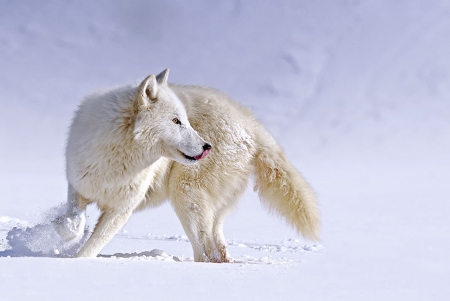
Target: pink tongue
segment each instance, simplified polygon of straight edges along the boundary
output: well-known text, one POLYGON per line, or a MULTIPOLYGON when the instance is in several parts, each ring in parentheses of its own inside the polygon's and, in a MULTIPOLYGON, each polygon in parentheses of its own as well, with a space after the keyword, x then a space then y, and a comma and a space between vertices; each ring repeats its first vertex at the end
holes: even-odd
POLYGON ((197 160, 200 160, 207 156, 209 154, 210 150, 208 149, 204 151, 203 152, 201 155, 193 157, 197 160))

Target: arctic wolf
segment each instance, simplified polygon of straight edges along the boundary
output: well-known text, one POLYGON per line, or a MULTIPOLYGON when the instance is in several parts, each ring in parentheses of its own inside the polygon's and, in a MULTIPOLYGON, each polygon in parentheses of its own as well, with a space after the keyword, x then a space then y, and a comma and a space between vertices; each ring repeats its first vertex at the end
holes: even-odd
POLYGON ((53 222, 58 233, 67 240, 80 240, 84 231, 86 206, 95 202, 102 213, 93 232, 76 257, 95 257, 129 219, 133 212, 160 205, 167 200, 171 202, 192 245, 195 261, 231 262, 223 232, 224 220, 246 188, 250 178, 254 177, 255 189, 268 209, 277 213, 306 238, 317 240, 320 223, 314 192, 300 173, 290 164, 281 148, 248 109, 237 104, 224 94, 214 89, 205 87, 168 84, 168 68, 157 76, 149 75, 142 82, 105 91, 86 97, 76 112, 70 129, 66 152, 68 188, 68 212, 53 222))

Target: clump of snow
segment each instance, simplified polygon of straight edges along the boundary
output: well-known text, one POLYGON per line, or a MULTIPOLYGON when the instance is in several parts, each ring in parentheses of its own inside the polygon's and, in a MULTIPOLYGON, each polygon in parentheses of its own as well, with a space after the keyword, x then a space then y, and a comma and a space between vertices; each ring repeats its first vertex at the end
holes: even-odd
POLYGON ((74 255, 86 240, 88 236, 88 229, 84 230, 80 237, 69 240, 62 238, 55 228, 55 220, 63 215, 67 210, 64 204, 50 209, 41 215, 40 222, 31 223, 8 217, 0 217, 0 232, 6 233, 6 238, 2 240, 4 242, 3 251, 0 251, 0 256, 7 256, 16 257, 20 256, 47 257, 70 257, 74 255))
POLYGON ((0 231, 4 231, 4 230, 13 226, 22 228, 27 226, 28 224, 28 222, 20 219, 7 216, 0 216, 0 231))

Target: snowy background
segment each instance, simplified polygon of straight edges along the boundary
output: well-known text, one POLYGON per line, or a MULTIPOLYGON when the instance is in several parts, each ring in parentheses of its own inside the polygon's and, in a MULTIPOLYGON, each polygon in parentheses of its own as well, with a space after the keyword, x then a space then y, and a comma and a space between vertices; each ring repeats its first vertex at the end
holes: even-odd
MULTIPOLYGON (((16 1, 0 0, 0 255, 0 300, 79 300, 81 296, 104 299, 217 300, 244 299, 255 300, 448 300, 450 272, 450 196, 450 1, 377 0, 267 1, 16 1), (11 227, 36 224, 48 209, 64 202, 66 195, 64 152, 66 133, 73 113, 83 96, 98 89, 143 78, 167 68, 171 68, 170 81, 185 84, 198 84, 216 87, 252 109, 285 149, 290 159, 317 191, 323 220, 322 242, 318 244, 305 241, 279 219, 267 214, 250 188, 224 226, 230 252, 239 262, 234 264, 202 264, 191 262, 192 250, 170 205, 137 214, 102 252, 102 258, 76 260, 60 258, 16 257, 5 239, 11 227), (154 248, 165 251, 155 256, 154 248)), ((91 208, 90 223, 94 225, 97 212, 91 208)))

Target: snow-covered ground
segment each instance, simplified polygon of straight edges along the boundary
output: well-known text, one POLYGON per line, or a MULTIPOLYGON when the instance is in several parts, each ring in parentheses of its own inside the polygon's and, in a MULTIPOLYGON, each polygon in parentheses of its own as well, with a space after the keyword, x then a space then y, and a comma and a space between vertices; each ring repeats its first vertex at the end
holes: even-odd
MULTIPOLYGON (((353 1, 124 1, 0 1, 0 300, 106 299, 219 300, 241 299, 260 300, 447 300, 449 295, 450 263, 450 201, 449 194, 450 172, 450 3, 446 1, 353 1), (279 219, 267 214, 250 188, 224 227, 230 250, 237 264, 202 264, 192 262, 192 251, 179 222, 169 205, 137 214, 101 253, 103 257, 92 259, 61 258, 56 254, 45 257, 25 256, 9 245, 5 235, 11 229, 41 222, 49 210, 65 200, 64 145, 72 113, 84 95, 102 87, 128 82, 170 67, 172 82, 215 86, 251 108, 284 147, 290 159, 317 191, 323 220, 322 243, 306 242, 279 219)), ((92 227, 98 213, 90 207, 89 222, 92 227)))

